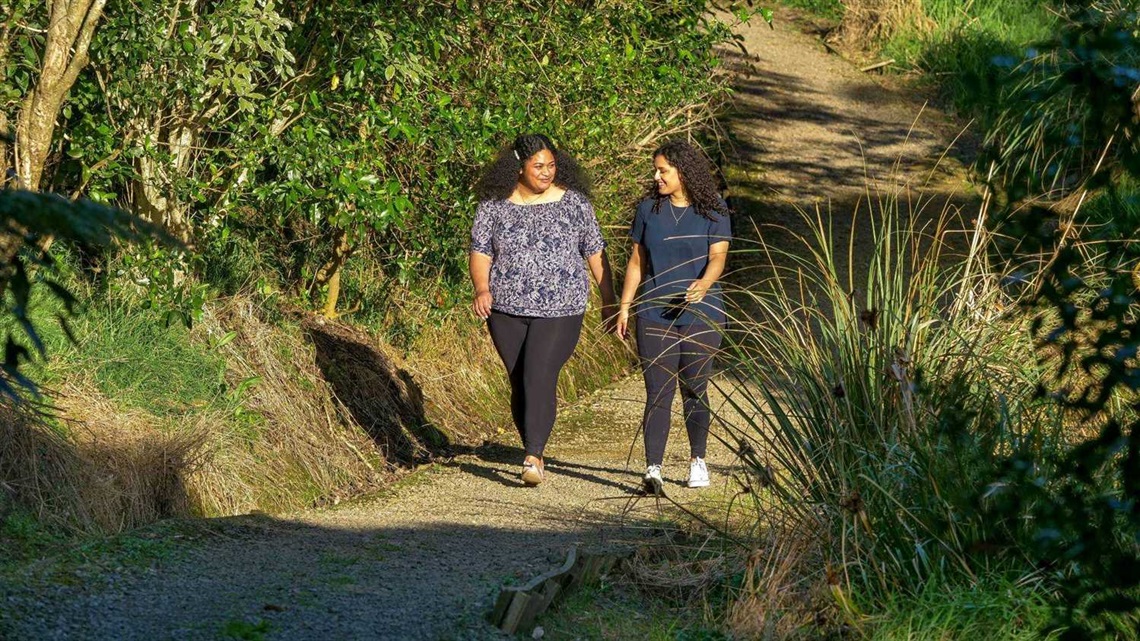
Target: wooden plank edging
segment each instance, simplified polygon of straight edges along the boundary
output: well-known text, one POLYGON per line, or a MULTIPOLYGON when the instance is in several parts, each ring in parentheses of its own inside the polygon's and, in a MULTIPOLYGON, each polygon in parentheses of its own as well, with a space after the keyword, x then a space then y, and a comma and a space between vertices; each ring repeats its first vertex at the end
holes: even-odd
POLYGON ((581 585, 594 583, 615 566, 619 560, 629 555, 629 552, 583 553, 575 546, 571 546, 565 562, 558 568, 535 577, 524 585, 503 587, 500 591, 494 606, 488 616, 490 622, 504 632, 514 634, 533 625, 538 616, 547 610, 560 596, 581 585))

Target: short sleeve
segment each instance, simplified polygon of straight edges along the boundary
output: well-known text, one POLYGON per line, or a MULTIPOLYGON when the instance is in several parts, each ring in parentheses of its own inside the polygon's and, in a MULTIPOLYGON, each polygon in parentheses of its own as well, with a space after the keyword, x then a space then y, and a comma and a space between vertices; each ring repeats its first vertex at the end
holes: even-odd
POLYGON ((493 255, 493 209, 488 201, 479 202, 476 213, 471 233, 471 251, 491 256, 493 255))
POLYGON ((579 250, 582 256, 587 258, 600 252, 605 248, 606 244, 602 235, 595 211, 587 198, 580 196, 581 202, 580 209, 583 217, 579 243, 579 250))
POLYGON ((716 219, 711 222, 708 241, 710 246, 715 243, 731 241, 732 237, 730 215, 726 212, 719 212, 714 214, 716 219))
POLYGON ((637 207, 630 233, 630 238, 635 242, 639 244, 643 244, 646 223, 645 216, 646 209, 644 202, 637 207))

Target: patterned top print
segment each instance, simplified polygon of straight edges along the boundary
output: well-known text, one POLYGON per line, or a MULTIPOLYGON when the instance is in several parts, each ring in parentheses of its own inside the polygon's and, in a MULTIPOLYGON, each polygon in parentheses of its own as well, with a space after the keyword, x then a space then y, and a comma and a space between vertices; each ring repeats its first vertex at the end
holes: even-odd
POLYGON ((485 201, 479 204, 472 230, 472 250, 492 257, 490 287, 495 311, 519 316, 550 317, 570 316, 584 313, 589 291, 589 281, 584 259, 601 251, 605 245, 593 207, 585 196, 575 191, 567 191, 559 201, 532 205, 518 205, 507 200, 485 201))

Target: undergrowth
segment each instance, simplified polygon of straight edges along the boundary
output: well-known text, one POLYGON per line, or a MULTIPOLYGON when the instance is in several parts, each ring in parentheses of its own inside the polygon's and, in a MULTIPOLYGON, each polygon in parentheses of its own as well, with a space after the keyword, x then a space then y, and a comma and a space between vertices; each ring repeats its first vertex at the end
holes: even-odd
POLYGON ((878 49, 882 57, 896 60, 896 66, 921 72, 920 80, 934 89, 943 101, 963 116, 980 120, 983 132, 1003 107, 1003 91, 1011 67, 1022 60, 1027 50, 1053 33, 1060 22, 1049 3, 1036 0, 974 0, 965 3, 954 0, 922 0, 924 14, 920 20, 905 23, 884 41, 864 43, 867 48, 878 49))
POLYGON ((964 638, 984 631, 994 638, 1037 639, 1055 610, 1053 581, 1023 556, 1036 535, 1028 524, 1005 511, 1002 479, 1010 457, 1025 456, 1043 462, 1039 472, 1048 484, 1046 462, 1061 456, 1074 440, 1062 411, 1035 391, 1050 369, 1050 361, 1036 352, 1030 337, 1031 317, 1021 311, 991 263, 986 229, 949 209, 931 220, 926 197, 901 192, 875 194, 855 214, 872 233, 870 246, 838 243, 827 211, 803 212, 807 232, 797 247, 760 243, 734 251, 764 256, 777 270, 766 282, 744 284, 729 296, 741 306, 726 340, 725 377, 718 384, 728 400, 717 420, 747 471, 740 483, 756 508, 751 552, 725 611, 725 625, 743 638, 813 638, 828 631, 879 639, 964 638))
POLYGON ((1003 92, 1011 66, 1018 64, 1033 45, 1046 39, 1055 32, 1059 22, 1056 6, 1036 0, 925 0, 913 4, 907 15, 898 15, 885 10, 892 3, 872 0, 782 0, 783 4, 806 10, 817 16, 839 23, 847 46, 894 62, 892 69, 920 72, 919 82, 933 89, 942 101, 964 117, 981 120, 983 128, 991 123, 1004 106, 1003 92))
POLYGON ((867 610, 874 613, 867 638, 873 641, 939 641, 947 639, 990 639, 1006 641, 1034 641, 1056 639, 1058 634, 1042 634, 1042 630, 1049 621, 1051 610, 1047 592, 1032 582, 1005 579, 1000 576, 989 576, 974 584, 932 582, 914 596, 891 595, 884 601, 866 604, 867 610))
MULTIPOLYGON (((813 15, 827 20, 836 21, 841 20, 844 14, 844 6, 841 0, 779 0, 779 3, 784 6, 800 9, 808 12, 813 15)), ((775 18, 779 19, 779 13, 777 13, 775 18)))

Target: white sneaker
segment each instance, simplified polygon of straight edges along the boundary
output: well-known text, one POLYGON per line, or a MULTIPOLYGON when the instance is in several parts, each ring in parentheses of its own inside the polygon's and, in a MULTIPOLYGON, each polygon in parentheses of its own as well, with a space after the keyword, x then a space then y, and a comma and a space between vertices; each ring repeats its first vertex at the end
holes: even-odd
POLYGON ((647 493, 657 495, 663 495, 663 482, 660 465, 648 465, 643 481, 644 488, 647 493))
POLYGON ((706 463, 703 459, 698 457, 694 459, 690 462, 690 470, 687 484, 689 488, 694 488, 707 487, 710 483, 709 474, 706 463))

